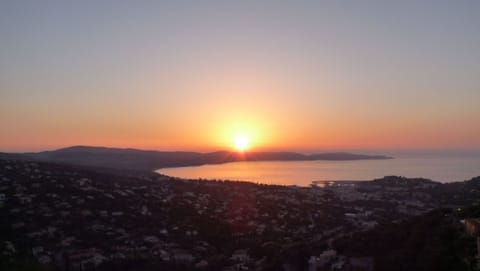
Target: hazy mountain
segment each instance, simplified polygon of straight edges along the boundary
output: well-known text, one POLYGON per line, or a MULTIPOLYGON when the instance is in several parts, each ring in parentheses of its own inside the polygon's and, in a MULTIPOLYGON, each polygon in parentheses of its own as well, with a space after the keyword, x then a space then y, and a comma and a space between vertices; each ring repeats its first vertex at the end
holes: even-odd
POLYGON ((216 164, 239 161, 296 161, 319 160, 350 160, 373 159, 390 159, 391 157, 376 155, 365 155, 346 153, 341 152, 335 153, 324 153, 308 155, 292 152, 248 152, 242 153, 226 151, 220 151, 207 153, 191 152, 181 152, 177 151, 171 152, 113 148, 81 146, 74 146, 57 150, 34 153, 24 153, 23 156, 39 160, 100 167, 143 170, 152 170, 165 167, 169 167, 190 166, 208 164, 216 164))

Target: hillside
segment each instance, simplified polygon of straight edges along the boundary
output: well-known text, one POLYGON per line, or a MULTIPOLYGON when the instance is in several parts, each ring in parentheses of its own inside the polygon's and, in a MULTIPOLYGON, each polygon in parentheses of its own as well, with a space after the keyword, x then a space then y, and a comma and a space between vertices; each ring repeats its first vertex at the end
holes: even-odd
MULTIPOLYGON (((147 170, 149 171, 161 168, 170 167, 192 166, 208 164, 217 164, 240 161, 297 161, 320 160, 352 160, 375 159, 390 159, 391 157, 376 155, 364 155, 339 152, 335 153, 324 153, 308 155, 294 152, 248 152, 242 153, 226 151, 220 151, 207 153, 191 152, 171 152, 99 147, 79 146, 75 146, 57 150, 34 153, 25 153, 20 155, 24 157, 41 161, 57 162, 71 164, 110 168, 141 170, 147 170)), ((19 159, 20 154, 3 154, 4 157, 10 157, 13 159, 19 159)))
POLYGON ((466 208, 445 210, 452 200, 463 197, 465 206, 474 206, 480 197, 477 178, 455 184, 460 188, 449 190, 450 185, 392 176, 369 182, 360 182, 354 186, 304 187, 261 185, 244 182, 185 180, 147 172, 112 170, 53 163, 0 159, 0 221, 6 221, 0 224, 0 270, 97 270, 102 271, 125 270, 330 270, 324 268, 338 266, 337 270, 393 270, 387 265, 393 261, 397 270, 473 270, 475 247, 475 241, 464 234, 460 219, 479 215, 478 206, 466 213, 466 208), (439 192, 444 196, 440 200, 435 197, 439 192))

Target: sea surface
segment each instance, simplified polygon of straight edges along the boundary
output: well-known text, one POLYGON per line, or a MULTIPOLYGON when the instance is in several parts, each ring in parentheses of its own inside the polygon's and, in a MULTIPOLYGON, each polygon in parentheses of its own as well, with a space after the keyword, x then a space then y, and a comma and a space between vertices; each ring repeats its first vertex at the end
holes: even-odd
POLYGON ((480 175, 480 153, 455 154, 443 153, 428 154, 396 154, 394 159, 378 160, 334 161, 295 161, 281 162, 273 161, 251 162, 238 162, 222 164, 158 169, 156 172, 171 176, 192 179, 213 179, 250 181, 256 183, 290 185, 308 186, 314 181, 351 181, 370 180, 390 175, 425 178, 440 182, 451 182, 468 180, 480 175))

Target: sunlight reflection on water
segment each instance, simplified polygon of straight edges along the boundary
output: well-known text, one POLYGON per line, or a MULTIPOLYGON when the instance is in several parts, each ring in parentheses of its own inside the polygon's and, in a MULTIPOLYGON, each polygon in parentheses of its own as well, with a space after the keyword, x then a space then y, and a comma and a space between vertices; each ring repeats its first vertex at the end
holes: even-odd
POLYGON ((212 165, 160 169, 155 172, 171 176, 195 179, 200 178, 209 179, 242 180, 268 184, 294 185, 309 186, 313 181, 334 180, 369 180, 389 175, 396 175, 408 177, 422 177, 441 182, 464 181, 480 175, 480 157, 455 157, 436 156, 432 157, 403 157, 386 160, 335 161, 303 161, 281 162, 272 161, 254 162, 240 162, 212 165))

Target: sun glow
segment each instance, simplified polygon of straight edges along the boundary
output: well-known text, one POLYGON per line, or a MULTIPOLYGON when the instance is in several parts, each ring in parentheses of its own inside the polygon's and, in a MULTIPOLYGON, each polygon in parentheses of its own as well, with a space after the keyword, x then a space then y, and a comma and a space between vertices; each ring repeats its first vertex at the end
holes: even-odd
POLYGON ((243 135, 235 137, 234 142, 234 146, 237 151, 244 152, 249 146, 249 138, 243 135))
POLYGON ((253 150, 258 151, 262 151, 270 148, 275 139, 271 135, 271 131, 278 130, 272 124, 273 121, 268 121, 262 112, 256 113, 249 112, 245 113, 229 112, 225 108, 225 114, 221 114, 216 118, 209 121, 209 126, 204 130, 209 131, 208 140, 213 148, 218 149, 228 149, 237 152, 249 152, 253 150))

